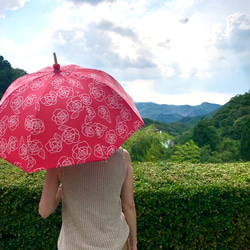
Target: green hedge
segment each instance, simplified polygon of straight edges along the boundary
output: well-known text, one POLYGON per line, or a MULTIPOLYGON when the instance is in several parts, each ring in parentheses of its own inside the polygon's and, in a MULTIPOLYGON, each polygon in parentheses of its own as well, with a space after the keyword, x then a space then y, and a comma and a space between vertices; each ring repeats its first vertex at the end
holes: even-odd
POLYGON ((222 165, 210 164, 170 164, 162 162, 157 164, 151 163, 138 164, 134 172, 135 176, 135 192, 138 215, 138 230, 140 242, 140 249, 250 249, 250 183, 250 178, 249 163, 239 164, 226 164, 222 165))
MULTIPOLYGON (((250 163, 224 164, 195 164, 185 163, 179 164, 164 162, 157 163, 133 163, 135 183, 134 187, 137 215, 139 250, 155 249, 250 249, 250 163)), ((45 176, 45 172, 39 172, 28 175, 19 169, 2 160, 0 164, 0 249, 6 250, 28 249, 51 250, 56 249, 56 245, 61 223, 61 206, 46 220, 41 219, 38 214, 38 205, 45 176)))
POLYGON ((41 250, 45 249, 50 250, 57 249, 56 244, 61 222, 60 213, 60 208, 46 220, 43 220, 38 213, 38 208, 45 176, 45 172, 39 172, 28 175, 23 171, 16 167, 0 159, 0 249, 5 250, 32 250, 37 249, 41 250))

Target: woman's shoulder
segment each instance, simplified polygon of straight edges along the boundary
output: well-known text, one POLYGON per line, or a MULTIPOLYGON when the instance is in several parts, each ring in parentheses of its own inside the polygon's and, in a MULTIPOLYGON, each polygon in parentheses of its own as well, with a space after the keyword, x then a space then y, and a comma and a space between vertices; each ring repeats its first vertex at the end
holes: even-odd
POLYGON ((129 155, 128 151, 122 147, 120 146, 118 150, 116 151, 124 155, 125 157, 125 155, 129 155))
POLYGON ((121 147, 117 150, 119 150, 122 155, 123 153, 123 158, 126 160, 130 160, 130 156, 128 151, 122 147, 121 147))

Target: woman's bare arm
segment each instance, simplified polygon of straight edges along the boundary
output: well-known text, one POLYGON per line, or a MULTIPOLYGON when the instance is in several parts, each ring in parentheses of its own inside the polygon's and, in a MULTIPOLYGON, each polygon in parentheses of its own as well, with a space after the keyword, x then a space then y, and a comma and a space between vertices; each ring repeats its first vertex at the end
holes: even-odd
POLYGON ((46 219, 50 214, 54 212, 58 205, 61 200, 61 189, 59 185, 60 185, 61 179, 61 169, 58 169, 54 168, 56 169, 51 169, 47 170, 46 175, 45 181, 39 206, 39 214, 40 214, 42 218, 46 219))
POLYGON ((121 195, 122 199, 122 204, 123 210, 125 217, 130 229, 129 240, 131 250, 137 250, 137 233, 136 216, 136 212, 133 194, 133 175, 131 161, 129 153, 125 150, 124 151, 124 155, 127 173, 122 189, 121 195))

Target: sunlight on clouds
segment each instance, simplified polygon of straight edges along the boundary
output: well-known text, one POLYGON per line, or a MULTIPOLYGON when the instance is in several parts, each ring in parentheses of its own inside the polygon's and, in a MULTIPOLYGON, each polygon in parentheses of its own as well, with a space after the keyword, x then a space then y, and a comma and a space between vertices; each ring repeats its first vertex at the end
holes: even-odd
POLYGON ((205 30, 200 24, 199 18, 198 17, 191 21, 185 25, 179 25, 178 30, 173 37, 172 56, 180 66, 182 70, 182 78, 189 78, 194 70, 201 74, 209 69, 210 62, 210 58, 213 54, 208 55, 209 49, 206 45, 207 41, 209 38, 209 31, 205 30))
POLYGON ((112 32, 110 35, 112 39, 113 49, 116 52, 123 58, 128 57, 135 59, 136 57, 136 44, 134 44, 132 40, 128 38, 124 37, 119 34, 112 32))
POLYGON ((52 46, 51 45, 51 41, 52 31, 49 29, 44 29, 35 36, 34 37, 31 41, 31 45, 34 50, 36 50, 38 48, 42 48, 42 45, 44 48, 52 46))
POLYGON ((225 35, 226 37, 230 37, 231 34, 238 31, 245 31, 250 30, 250 15, 248 15, 240 13, 235 13, 235 14, 228 16, 227 21, 227 27, 225 31, 225 35))
POLYGON ((50 13, 49 17, 51 25, 50 29, 58 29, 63 28, 65 29, 71 26, 72 22, 72 17, 75 13, 74 9, 72 9, 73 4, 66 2, 61 6, 54 10, 53 13, 50 13))
POLYGON ((32 63, 30 60, 33 56, 29 46, 22 46, 17 44, 12 40, 7 39, 4 39, 0 40, 0 46, 3 51, 5 51, 5 56, 11 64, 13 68, 20 68, 25 70, 30 69, 32 68, 32 64, 33 66, 34 64, 33 60, 32 63))
POLYGON ((19 52, 18 55, 21 51, 22 53, 22 46, 15 44, 13 40, 7 39, 1 39, 0 41, 0 45, 1 49, 7 52, 11 52, 12 50, 16 52, 19 52))
MULTIPOLYGON (((104 40, 106 35, 111 38, 113 46, 110 47, 114 53, 118 54, 122 58, 129 58, 134 60, 139 56, 144 57, 140 53, 141 48, 150 53, 151 59, 162 72, 162 76, 169 77, 177 73, 171 65, 174 64, 179 65, 180 69, 178 73, 182 78, 187 79, 194 75, 202 78, 211 77, 210 66, 213 59, 213 51, 207 47, 207 43, 210 33, 202 27, 200 20, 201 16, 197 15, 185 24, 180 21, 180 15, 163 7, 153 11, 147 11, 148 6, 148 1, 135 1, 129 2, 120 0, 112 3, 107 2, 103 2, 96 6, 88 4, 75 5, 69 2, 65 3, 55 11, 51 17, 52 30, 63 30, 57 33, 57 42, 61 45, 67 46, 69 39, 65 37, 67 32, 62 35, 63 31, 74 31, 78 32, 77 39, 81 39, 85 42, 84 31, 91 32, 91 28, 94 28, 93 32, 101 32, 99 38, 104 40), (126 30, 132 30, 138 39, 135 41, 130 35, 121 33, 126 30)), ((193 4, 194 0, 184 1, 176 1, 177 8, 185 8, 193 4)), ((76 34, 72 39, 76 39, 76 34)))
POLYGON ((104 2, 101 3, 96 6, 84 3, 77 5, 72 4, 74 3, 66 2, 61 6, 54 11, 51 15, 51 23, 53 23, 54 28, 60 28, 79 27, 83 27, 87 28, 89 23, 97 23, 103 20, 108 20, 112 21, 118 25, 122 23, 127 23, 126 17, 125 17, 131 8, 130 4, 125 1, 115 1, 114 3, 104 2))
POLYGON ((159 42, 163 42, 170 38, 175 31, 177 23, 174 15, 166 10, 159 10, 155 12, 150 12, 146 14, 142 17, 138 19, 134 22, 134 26, 141 38, 148 42, 153 44, 154 45, 158 44, 159 42))
POLYGON ((173 95, 169 94, 165 94, 153 91, 153 87, 155 83, 153 80, 144 80, 140 79, 132 82, 122 82, 124 88, 129 94, 132 98, 134 102, 153 102, 158 104, 162 104, 185 105, 187 104, 192 105, 198 105, 203 102, 207 102, 219 104, 223 105, 230 100, 231 96, 230 94, 223 94, 211 92, 194 91, 189 93, 185 93, 173 95))
POLYGON ((198 15, 193 16, 191 21, 184 24, 179 21, 179 15, 169 12, 165 9, 161 9, 156 12, 149 13, 135 23, 134 27, 137 32, 139 37, 152 53, 154 57, 153 60, 161 70, 164 76, 172 76, 175 72, 163 69, 171 69, 170 65, 174 63, 180 66, 181 71, 180 76, 186 79, 194 75, 205 78, 211 76, 210 70, 211 64, 217 54, 216 50, 210 40, 210 31, 206 29, 202 26, 201 19, 202 17, 198 15))
POLYGON ((181 9, 187 8, 188 7, 194 4, 197 0, 176 0, 176 6, 181 9))
POLYGON ((133 101, 138 102, 142 102, 146 100, 147 100, 150 102, 152 98, 152 91, 151 93, 154 84, 154 80, 147 80, 139 79, 134 81, 128 82, 121 82, 126 92, 132 97, 133 101))
POLYGON ((159 69, 160 69, 163 76, 166 77, 170 77, 174 75, 175 73, 175 71, 172 67, 166 66, 162 63, 157 63, 157 61, 155 61, 156 65, 158 65, 159 69))
POLYGON ((51 30, 43 30, 36 36, 31 40, 30 44, 24 45, 20 45, 14 42, 13 40, 5 39, 0 40, 0 45, 1 49, 5 51, 5 58, 8 58, 14 68, 20 68, 25 70, 31 73, 41 69, 47 66, 53 66, 53 49, 51 46, 51 30))
POLYGON ((229 94, 223 94, 212 92, 199 92, 194 91, 194 92, 184 94, 174 95, 166 95, 161 98, 161 104, 168 103, 166 104, 183 105, 187 105, 185 104, 194 105, 198 105, 204 102, 206 102, 224 105, 226 103, 230 100, 232 96, 229 94))
POLYGON ((104 2, 97 6, 96 8, 92 9, 92 13, 94 13, 94 20, 98 21, 102 19, 108 20, 112 21, 118 25, 123 24, 121 23, 126 23, 126 17, 128 13, 129 10, 131 10, 130 4, 128 2, 124 1, 115 1, 115 2, 111 4, 106 2, 104 2))
POLYGON ((25 2, 29 2, 31 0, 1 0, 0 5, 0 18, 5 16, 4 14, 5 10, 16 10, 24 6, 25 2))

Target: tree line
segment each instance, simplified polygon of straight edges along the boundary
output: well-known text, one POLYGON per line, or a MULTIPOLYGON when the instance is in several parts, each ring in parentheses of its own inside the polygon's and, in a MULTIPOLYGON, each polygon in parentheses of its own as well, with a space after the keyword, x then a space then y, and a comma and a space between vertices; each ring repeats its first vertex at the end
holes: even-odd
POLYGON ((3 94, 11 83, 15 80, 21 76, 22 76, 28 73, 27 72, 21 69, 17 68, 13 68, 10 63, 6 60, 5 61, 4 57, 0 55, 0 95, 2 96, 3 94))

